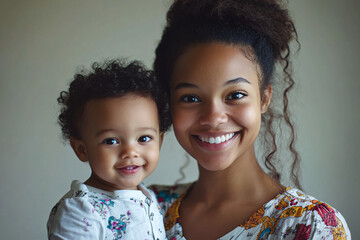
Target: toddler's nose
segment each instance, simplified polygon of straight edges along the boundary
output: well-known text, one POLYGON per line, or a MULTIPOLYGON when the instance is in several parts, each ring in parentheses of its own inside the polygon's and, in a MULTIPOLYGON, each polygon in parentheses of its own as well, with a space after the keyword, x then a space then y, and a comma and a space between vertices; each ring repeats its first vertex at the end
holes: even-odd
POLYGON ((122 146, 122 150, 120 154, 120 158, 122 159, 131 158, 135 158, 139 157, 139 155, 136 149, 137 148, 131 145, 127 144, 127 145, 122 146))

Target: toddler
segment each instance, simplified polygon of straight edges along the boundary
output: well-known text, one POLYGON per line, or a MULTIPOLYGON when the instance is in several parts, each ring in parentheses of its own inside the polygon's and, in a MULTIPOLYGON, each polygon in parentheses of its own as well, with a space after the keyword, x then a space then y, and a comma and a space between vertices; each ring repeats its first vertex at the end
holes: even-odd
POLYGON ((154 77, 153 72, 146 69, 141 63, 134 61, 128 64, 123 60, 113 60, 102 64, 94 63, 90 73, 82 72, 76 75, 70 85, 68 92, 61 92, 57 102, 61 105, 61 113, 58 118, 64 138, 69 141, 72 148, 79 159, 83 162, 89 162, 91 170, 91 176, 83 183, 76 180, 71 183, 71 190, 52 208, 47 225, 48 239, 166 239, 162 216, 154 193, 142 184, 142 180, 151 174, 157 166, 159 154, 164 132, 169 128, 171 122, 169 112, 167 95, 160 88, 154 77))

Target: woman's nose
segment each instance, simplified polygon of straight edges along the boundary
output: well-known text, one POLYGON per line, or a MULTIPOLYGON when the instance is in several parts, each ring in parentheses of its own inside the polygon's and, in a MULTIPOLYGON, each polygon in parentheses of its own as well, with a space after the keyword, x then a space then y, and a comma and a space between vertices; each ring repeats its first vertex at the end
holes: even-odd
POLYGON ((120 158, 122 159, 131 158, 135 158, 139 157, 138 151, 137 151, 136 147, 131 144, 123 144, 125 145, 121 146, 120 158))
POLYGON ((204 104, 201 110, 200 124, 205 126, 216 127, 228 121, 228 117, 227 115, 225 106, 221 103, 215 102, 210 102, 212 103, 208 103, 204 104))

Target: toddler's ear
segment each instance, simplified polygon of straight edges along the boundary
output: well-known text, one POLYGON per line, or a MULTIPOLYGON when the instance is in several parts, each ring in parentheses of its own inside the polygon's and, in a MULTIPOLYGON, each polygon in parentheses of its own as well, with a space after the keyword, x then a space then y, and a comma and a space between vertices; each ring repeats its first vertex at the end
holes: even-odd
POLYGON ((270 84, 264 91, 262 95, 261 104, 261 113, 265 113, 267 110, 269 106, 271 101, 272 91, 272 87, 270 84))
POLYGON ((160 145, 159 143, 160 148, 161 148, 163 141, 164 136, 164 132, 161 132, 160 135, 160 145))
POLYGON ((81 161, 86 162, 88 161, 87 154, 86 146, 82 140, 76 139, 72 137, 70 139, 70 144, 72 148, 77 156, 81 161))

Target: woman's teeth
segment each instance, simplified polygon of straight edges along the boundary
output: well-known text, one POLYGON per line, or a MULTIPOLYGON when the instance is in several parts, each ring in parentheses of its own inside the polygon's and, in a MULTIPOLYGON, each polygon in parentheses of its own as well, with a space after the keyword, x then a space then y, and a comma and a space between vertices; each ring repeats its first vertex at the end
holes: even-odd
POLYGON ((212 144, 219 144, 229 140, 230 139, 236 134, 234 133, 229 133, 231 134, 227 134, 215 137, 203 137, 199 136, 199 139, 203 142, 209 143, 212 144))

